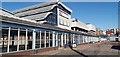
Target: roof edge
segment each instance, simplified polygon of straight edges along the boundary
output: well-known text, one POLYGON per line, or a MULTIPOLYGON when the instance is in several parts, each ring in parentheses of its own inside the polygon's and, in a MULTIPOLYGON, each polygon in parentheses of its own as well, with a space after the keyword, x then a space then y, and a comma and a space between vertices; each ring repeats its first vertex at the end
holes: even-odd
POLYGON ((1 10, 2 10, 10 14, 15 15, 13 13, 5 9, 1 8, 0 9, 1 10))
POLYGON ((71 12, 72 12, 72 10, 61 2, 58 2, 58 4, 60 4, 66 9, 71 12))

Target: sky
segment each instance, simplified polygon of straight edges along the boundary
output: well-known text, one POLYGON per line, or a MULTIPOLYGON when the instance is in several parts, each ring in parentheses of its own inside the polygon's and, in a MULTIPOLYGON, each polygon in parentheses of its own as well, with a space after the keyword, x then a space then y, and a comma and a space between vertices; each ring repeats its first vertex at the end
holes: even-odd
MULTIPOLYGON (((70 10, 71 8, 73 12, 72 13, 72 17, 75 18, 76 18, 81 21, 85 23, 90 23, 92 24, 97 28, 104 30, 118 27, 118 3, 116 2, 63 2, 63 4, 64 4, 70 8, 70 10)), ((41 3, 42 2, 3 2, 2 4, 2 8, 3 8, 9 11, 13 11, 19 9, 33 5, 41 3)))

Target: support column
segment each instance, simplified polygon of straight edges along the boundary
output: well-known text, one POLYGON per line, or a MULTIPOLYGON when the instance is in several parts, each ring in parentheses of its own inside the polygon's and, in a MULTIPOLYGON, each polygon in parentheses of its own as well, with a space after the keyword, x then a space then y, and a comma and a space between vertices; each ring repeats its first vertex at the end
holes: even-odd
POLYGON ((86 35, 85 37, 85 43, 88 42, 86 35))
POLYGON ((75 27, 74 30, 75 32, 75 27))
POLYGON ((49 34, 48 38, 49 36, 49 48, 50 46, 50 31, 49 34))
POLYGON ((76 42, 75 41, 75 34, 73 34, 73 39, 72 43, 76 42))
POLYGON ((57 25, 59 26, 60 21, 58 20, 60 20, 59 17, 59 8, 57 6, 57 23, 58 21, 57 25))
POLYGON ((91 36, 90 38, 90 43, 91 41, 91 36))
POLYGON ((18 40, 17 47, 17 51, 19 51, 19 43, 20 33, 20 29, 18 27, 18 38, 17 42, 18 40))
POLYGON ((42 42, 41 37, 41 30, 40 33, 40 49, 41 47, 41 40, 42 42))
POLYGON ((82 35, 83 41, 84 44, 84 39, 85 39, 84 35, 82 35))
POLYGON ((91 37, 89 35, 89 43, 91 41, 91 37))
POLYGON ((90 41, 90 37, 88 36, 87 35, 88 43, 90 41))
POLYGON ((32 49, 35 49, 36 39, 36 33, 34 29, 33 31, 33 40, 32 45, 32 49))
POLYGON ((73 34, 71 34, 71 43, 73 43, 73 34))
POLYGON ((85 36, 86 40, 85 38, 86 42, 89 42, 89 37, 87 36, 85 36))
POLYGON ((44 31, 44 48, 46 48, 46 31, 44 31))
POLYGON ((80 44, 80 35, 78 35, 78 44, 80 44))
POLYGON ((26 29, 26 38, 25 43, 26 41, 25 46, 25 50, 27 50, 28 38, 28 29, 26 29))
POLYGON ((8 43, 7 48, 7 52, 9 52, 9 48, 10 36, 10 30, 11 28, 9 26, 8 35, 8 43))
POLYGON ((63 34, 62 32, 61 39, 61 45, 64 46, 63 41, 63 34))
POLYGON ((89 41, 89 36, 86 36, 87 40, 88 43, 89 41))
POLYGON ((65 36, 65 45, 66 43, 66 32, 64 38, 65 36))
POLYGON ((53 32, 52 35, 52 47, 55 47, 55 32, 53 32))
POLYGON ((58 45, 58 33, 56 33, 56 48, 58 45))
POLYGON ((92 40, 91 41, 93 42, 93 37, 91 37, 92 40))

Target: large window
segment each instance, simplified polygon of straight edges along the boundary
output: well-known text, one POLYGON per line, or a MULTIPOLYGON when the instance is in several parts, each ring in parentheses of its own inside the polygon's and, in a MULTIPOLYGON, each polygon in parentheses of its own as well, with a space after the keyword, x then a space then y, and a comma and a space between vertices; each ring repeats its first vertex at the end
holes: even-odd
POLYGON ((46 47, 51 47, 52 45, 52 33, 50 31, 46 31, 46 47))
POLYGON ((27 49, 32 49, 32 45, 33 37, 33 31, 32 30, 28 30, 28 38, 27 49))
POLYGON ((25 50, 26 37, 26 31, 23 29, 20 30, 20 31, 19 44, 19 50, 25 50))
POLYGON ((46 47, 49 47, 49 40, 50 34, 49 36, 49 31, 46 31, 46 47))
POLYGON ((9 47, 9 51, 17 51, 18 38, 18 30, 15 28, 11 28, 10 35, 9 47))
POLYGON ((36 34, 36 48, 40 48, 40 33, 41 35, 40 31, 37 31, 36 34))
POLYGON ((56 15, 52 13, 53 14, 49 14, 46 19, 47 22, 44 23, 52 25, 57 25, 57 15, 56 15))
POLYGON ((41 48, 45 47, 44 46, 44 31, 41 31, 41 48))
POLYGON ((8 28, 2 28, 2 37, 0 39, 0 53, 3 52, 7 52, 7 48, 8 40, 8 28))
POLYGON ((52 39, 53 35, 51 31, 50 33, 50 47, 52 47, 52 39))
POLYGON ((84 36, 80 35, 80 43, 83 43, 83 37, 84 36))

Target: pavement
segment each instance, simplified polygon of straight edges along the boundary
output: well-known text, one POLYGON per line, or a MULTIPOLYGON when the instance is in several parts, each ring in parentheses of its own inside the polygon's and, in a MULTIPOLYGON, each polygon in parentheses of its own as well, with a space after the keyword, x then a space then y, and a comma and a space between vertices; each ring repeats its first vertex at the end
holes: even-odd
POLYGON ((106 41, 108 42, 101 43, 87 44, 77 46, 77 48, 63 48, 53 51, 46 52, 42 53, 38 54, 40 53, 34 55, 80 55, 84 57, 87 57, 89 55, 116 55, 120 56, 120 44, 119 46, 118 42, 112 42, 106 41))

